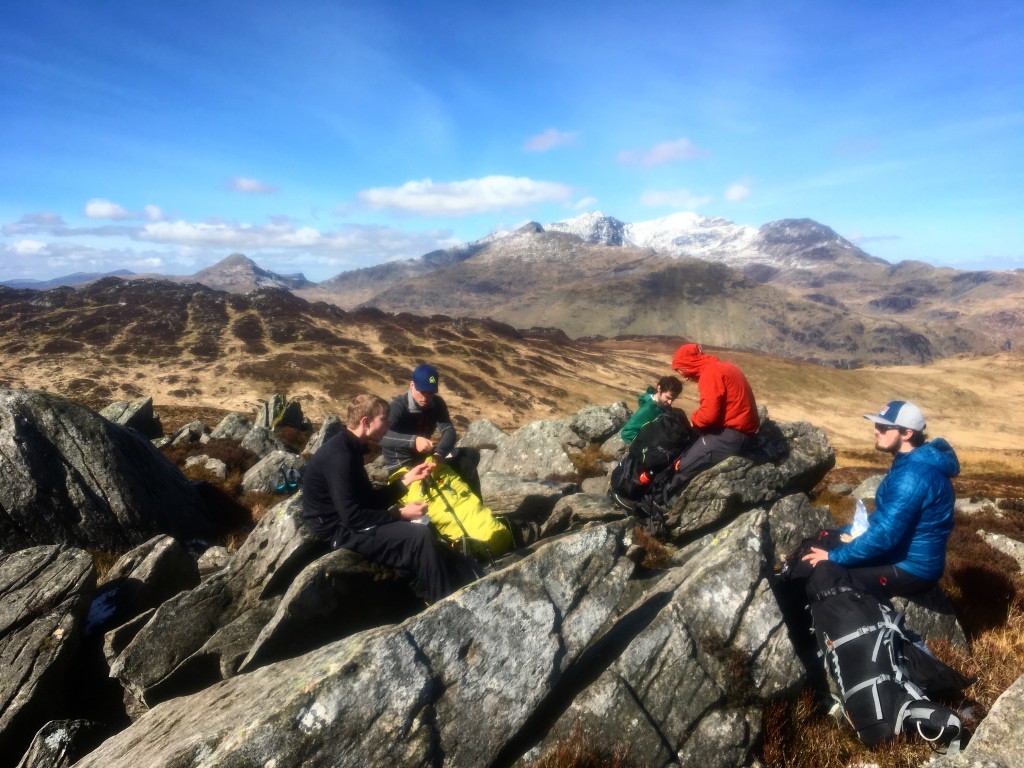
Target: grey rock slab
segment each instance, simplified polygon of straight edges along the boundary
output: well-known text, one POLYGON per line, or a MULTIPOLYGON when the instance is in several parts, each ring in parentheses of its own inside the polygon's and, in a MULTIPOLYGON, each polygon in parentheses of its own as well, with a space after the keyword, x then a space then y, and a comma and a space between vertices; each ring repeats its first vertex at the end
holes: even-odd
POLYGON ((366 631, 294 659, 272 664, 238 676, 196 694, 166 701, 79 762, 79 768, 119 765, 145 766, 270 765, 342 766, 443 764, 454 766, 489 765, 606 622, 632 572, 633 564, 624 557, 624 528, 614 525, 589 529, 540 548, 533 556, 468 586, 399 625, 366 631))
POLYGON ((323 546, 301 521, 301 492, 271 508, 235 554, 227 568, 211 576, 193 589, 176 595, 162 604, 147 623, 111 664, 111 676, 117 677, 138 703, 149 707, 168 695, 177 695, 185 676, 193 690, 216 682, 226 670, 232 671, 248 652, 249 648, 240 649, 238 640, 227 643, 228 634, 210 645, 212 637, 247 613, 247 622, 234 627, 232 637, 238 638, 243 628, 249 643, 255 641, 264 626, 252 623, 259 618, 265 624, 273 616, 278 600, 298 573, 323 551, 323 546), (275 600, 271 606, 259 605, 266 600, 275 600), (178 671, 179 666, 189 671, 187 676, 178 671), (216 659, 214 652, 225 654, 216 659))
POLYGON ((335 415, 330 415, 325 420, 320 428, 309 440, 303 450, 302 455, 308 459, 326 442, 344 429, 344 425, 339 417, 335 415))
POLYGON ((80 628, 95 585, 95 570, 90 556, 83 551, 52 546, 39 546, 0 556, 0 669, 0 757, 11 762, 26 751, 36 732, 49 720, 69 716, 68 674, 73 667, 78 649, 80 628))
POLYGON ((148 541, 120 557, 102 579, 91 604, 84 632, 88 635, 117 627, 143 612, 156 607, 180 592, 194 588, 200 582, 196 561, 177 540, 163 534, 148 541))
POLYGON ((159 418, 154 412, 152 398, 148 398, 132 401, 120 401, 110 404, 98 413, 103 417, 117 424, 137 430, 146 437, 151 439, 163 437, 163 428, 159 418))
POLYGON ((257 425, 252 428, 241 441, 240 446, 258 456, 265 457, 277 451, 288 453, 293 453, 270 429, 257 425))
POLYGON ((0 388, 0 494, 0 551, 11 551, 39 544, 63 544, 122 552, 162 532, 184 540, 211 536, 215 525, 195 488, 153 445, 136 432, 117 425, 82 406, 48 393, 0 388))
POLYGON ((1020 570, 1024 570, 1024 543, 1001 534, 993 533, 981 530, 978 533, 988 544, 998 551, 1008 555, 1016 561, 1020 570))
POLYGON ((1016 768, 1021 765, 1021 757, 1024 753, 1024 675, 1021 675, 996 701, 987 715, 979 725, 963 752, 955 756, 943 756, 927 763, 930 768, 1016 768))
MULTIPOLYGON (((719 731, 713 718, 702 728, 697 725, 721 712, 727 700, 768 701, 796 688, 804 676, 764 575, 767 567, 762 545, 766 524, 766 512, 756 509, 740 517, 684 565, 670 570, 642 600, 653 605, 665 602, 651 622, 642 628, 609 667, 569 705, 530 756, 545 753, 580 724, 586 736, 605 744, 630 744, 630 758, 640 765, 667 765, 688 751, 686 745, 698 733, 706 740, 688 750, 695 753, 716 748, 719 731)), ((759 727, 758 708, 745 712, 743 722, 759 727)), ((751 731, 740 740, 748 750, 760 733, 751 731)), ((624 612, 622 621, 632 621, 637 612, 635 608, 624 612)), ((729 760, 743 750, 734 743, 729 760)), ((612 627, 605 636, 612 636, 619 628, 612 627)))
POLYGON ((46 723, 35 736, 28 750, 18 764, 18 768, 66 768, 93 749, 102 739, 104 731, 103 725, 87 720, 75 719, 73 720, 57 720, 46 723))
POLYGON ((627 422, 631 413, 625 402, 619 402, 606 406, 589 406, 585 407, 572 416, 569 421, 569 427, 587 443, 602 443, 620 430, 627 422))
POLYGON ((488 471, 481 474, 481 489, 487 505, 493 514, 507 516, 511 518, 533 520, 546 518, 560 499, 579 490, 578 486, 573 483, 531 480, 512 474, 488 471))
POLYGON ((291 469, 296 470, 301 475, 305 468, 307 462, 301 456, 287 451, 275 450, 267 455, 245 472, 242 481, 243 492, 250 493, 257 492, 274 493, 282 481, 285 472, 291 469))
POLYGON ((561 420, 541 420, 524 426, 515 432, 507 443, 497 448, 487 467, 488 471, 511 474, 527 479, 543 480, 554 479, 564 480, 575 476, 576 470, 566 450, 566 446, 579 449, 586 444, 561 420))
POLYGON ((496 449, 506 444, 512 438, 493 422, 487 419, 481 419, 471 423, 462 436, 458 440, 458 447, 470 447, 480 449, 496 449))
POLYGON ((231 412, 224 417, 218 424, 211 433, 211 438, 216 439, 229 439, 237 442, 241 442, 253 427, 253 423, 248 419, 235 412, 231 412))

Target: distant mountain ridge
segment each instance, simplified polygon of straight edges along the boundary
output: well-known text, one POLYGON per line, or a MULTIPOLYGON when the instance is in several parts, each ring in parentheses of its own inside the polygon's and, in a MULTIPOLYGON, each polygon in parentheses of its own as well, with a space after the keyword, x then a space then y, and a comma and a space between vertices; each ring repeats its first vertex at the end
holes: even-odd
POLYGON ((393 312, 494 318, 521 328, 540 326, 558 328, 575 337, 646 335, 682 336, 713 345, 760 351, 839 366, 919 362, 959 354, 982 354, 1017 349, 1024 340, 1024 270, 964 272, 917 262, 890 263, 869 254, 824 225, 809 219, 784 219, 755 228, 693 213, 679 213, 652 221, 628 223, 595 211, 544 226, 533 221, 513 232, 497 232, 479 240, 408 259, 345 272, 316 284, 299 275, 280 275, 263 269, 239 253, 191 276, 161 279, 199 283, 238 294, 264 287, 282 288, 311 301, 321 300, 345 309, 370 306, 393 312))
POLYGON ((11 288, 20 289, 43 290, 65 286, 75 286, 98 280, 107 277, 131 277, 136 274, 124 268, 116 271, 102 273, 88 272, 78 272, 46 280, 20 279, 0 281, 0 285, 11 288))

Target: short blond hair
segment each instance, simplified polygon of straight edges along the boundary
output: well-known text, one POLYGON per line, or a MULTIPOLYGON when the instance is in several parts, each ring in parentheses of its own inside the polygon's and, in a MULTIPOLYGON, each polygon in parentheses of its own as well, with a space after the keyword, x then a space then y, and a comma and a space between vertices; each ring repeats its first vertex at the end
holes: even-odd
POLYGON ((365 417, 372 421, 382 414, 388 417, 390 410, 388 402, 378 396, 367 393, 356 395, 350 402, 347 411, 347 425, 349 429, 355 430, 359 425, 361 420, 365 417))

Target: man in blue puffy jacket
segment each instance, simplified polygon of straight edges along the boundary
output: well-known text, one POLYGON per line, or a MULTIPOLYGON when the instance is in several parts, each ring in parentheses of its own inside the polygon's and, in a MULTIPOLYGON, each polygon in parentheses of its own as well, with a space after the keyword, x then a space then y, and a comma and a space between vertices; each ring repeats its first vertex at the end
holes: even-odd
POLYGON ((933 587, 944 573, 947 541, 954 525, 954 492, 951 479, 959 474, 960 466, 953 448, 942 438, 927 441, 924 433, 926 422, 919 408, 909 401, 892 401, 877 413, 864 416, 874 423, 875 448, 893 455, 892 465, 875 494, 875 512, 869 516, 868 529, 854 539, 842 535, 843 545, 830 551, 814 548, 803 558, 813 566, 827 560, 846 569, 861 589, 886 597, 921 593, 933 587))

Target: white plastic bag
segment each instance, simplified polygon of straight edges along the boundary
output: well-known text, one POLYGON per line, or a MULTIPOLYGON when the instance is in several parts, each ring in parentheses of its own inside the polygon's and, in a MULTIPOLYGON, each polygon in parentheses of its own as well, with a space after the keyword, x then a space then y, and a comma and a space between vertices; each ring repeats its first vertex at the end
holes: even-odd
POLYGON ((858 498, 856 502, 853 522, 850 531, 849 535, 851 539, 855 538, 865 532, 868 527, 868 513, 863 500, 858 498))

